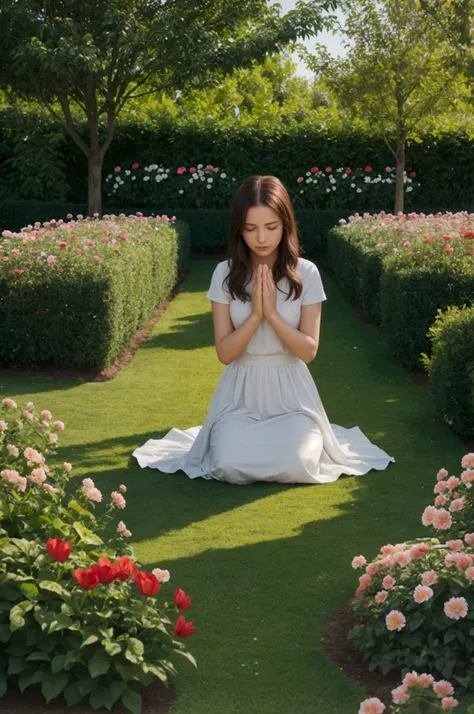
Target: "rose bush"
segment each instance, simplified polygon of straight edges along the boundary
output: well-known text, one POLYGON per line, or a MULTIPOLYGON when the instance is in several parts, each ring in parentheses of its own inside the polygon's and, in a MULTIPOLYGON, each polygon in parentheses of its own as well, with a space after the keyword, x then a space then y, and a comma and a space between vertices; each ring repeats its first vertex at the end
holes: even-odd
POLYGON ((166 683, 176 672, 172 656, 181 655, 196 663, 181 640, 195 633, 194 624, 179 613, 192 608, 191 598, 178 587, 173 598, 161 598, 161 587, 170 580, 170 572, 156 568, 151 574, 143 569, 126 540, 132 534, 121 520, 112 535, 108 535, 116 510, 124 510, 126 486, 121 485, 107 501, 91 479, 87 478, 73 491, 69 482, 72 467, 69 463, 55 464, 50 461, 65 423, 54 419, 48 410, 38 411, 30 401, 23 410, 11 399, 5 398, 0 407, 0 636, 0 697, 11 682, 17 682, 21 691, 32 685, 39 685, 47 702, 62 694, 70 706, 87 697, 91 706, 111 708, 118 699, 133 713, 141 711, 140 685, 148 685, 158 678, 166 683), (101 516, 96 515, 97 504, 103 504, 101 516))
MULTIPOLYGON (((391 709, 392 714, 399 714, 406 712, 412 714, 424 714, 452 710, 458 706, 458 702, 454 697, 454 687, 449 681, 443 680, 436 681, 432 675, 426 673, 418 674, 415 670, 406 674, 400 686, 391 691, 393 705, 391 709)), ((378 697, 371 697, 362 702, 359 709, 359 714, 382 714, 386 711, 386 707, 378 697)))
POLYGON ((445 468, 437 473, 434 504, 426 507, 422 515, 422 524, 434 531, 433 536, 396 544, 386 544, 369 564, 363 555, 353 558, 352 567, 366 570, 360 577, 352 608, 358 622, 348 635, 362 652, 370 670, 378 670, 385 674, 394 669, 405 672, 422 667, 428 672, 449 679, 454 678, 463 690, 474 690, 474 554, 474 497, 471 489, 474 482, 474 453, 468 453, 462 459, 463 471, 459 477, 449 475, 445 468))

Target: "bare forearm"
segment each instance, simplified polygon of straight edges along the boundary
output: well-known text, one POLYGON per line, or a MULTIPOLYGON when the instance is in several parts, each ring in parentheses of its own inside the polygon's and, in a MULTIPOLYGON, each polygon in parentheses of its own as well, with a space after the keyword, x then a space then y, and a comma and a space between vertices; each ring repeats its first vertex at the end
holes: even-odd
POLYGON ((226 365, 238 358, 243 353, 251 339, 255 333, 260 323, 260 319, 252 312, 244 321, 240 326, 220 340, 216 347, 217 354, 220 361, 226 365))
POLYGON ((306 363, 312 362, 316 355, 318 346, 313 338, 290 325, 281 315, 275 313, 267 318, 267 320, 273 328, 281 341, 292 353, 306 363))

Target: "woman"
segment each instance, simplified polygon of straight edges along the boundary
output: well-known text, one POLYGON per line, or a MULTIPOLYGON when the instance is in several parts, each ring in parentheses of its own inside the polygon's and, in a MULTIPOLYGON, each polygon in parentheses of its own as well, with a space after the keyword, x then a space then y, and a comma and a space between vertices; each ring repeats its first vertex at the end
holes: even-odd
POLYGON ((257 481, 277 481, 283 483, 324 483, 336 480, 341 474, 361 475, 372 469, 383 470, 394 459, 369 441, 358 427, 347 429, 329 423, 314 382, 306 365, 314 359, 318 351, 322 303, 326 298, 318 269, 313 263, 300 257, 296 225, 289 195, 280 180, 271 176, 250 176, 238 189, 232 208, 228 259, 216 265, 207 297, 211 299, 217 356, 226 367, 215 391, 204 426, 183 430, 173 429, 161 440, 150 440, 133 452, 140 466, 155 468, 167 474, 182 470, 191 478, 215 479, 241 485, 257 481))

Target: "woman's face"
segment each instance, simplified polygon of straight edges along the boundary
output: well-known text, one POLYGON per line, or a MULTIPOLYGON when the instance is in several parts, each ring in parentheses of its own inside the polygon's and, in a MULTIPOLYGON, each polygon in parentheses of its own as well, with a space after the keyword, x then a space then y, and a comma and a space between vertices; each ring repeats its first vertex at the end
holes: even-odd
POLYGON ((275 260, 278 253, 278 247, 282 239, 284 227, 282 219, 279 216, 273 209, 265 205, 260 205, 248 209, 245 220, 242 235, 245 242, 256 258, 261 260, 258 262, 268 262, 275 260))

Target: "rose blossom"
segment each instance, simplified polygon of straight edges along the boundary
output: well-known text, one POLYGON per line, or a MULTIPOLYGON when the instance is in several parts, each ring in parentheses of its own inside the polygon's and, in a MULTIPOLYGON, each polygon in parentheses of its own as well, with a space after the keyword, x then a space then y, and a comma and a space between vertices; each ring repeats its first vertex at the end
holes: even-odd
POLYGON ((449 511, 454 513, 463 510, 463 509, 465 505, 465 500, 463 496, 452 501, 449 507, 449 511))
POLYGON ((406 624, 406 619, 402 612, 396 610, 392 610, 385 618, 387 629, 391 631, 396 630, 401 630, 406 624))
POLYGON ((379 570, 379 564, 377 563, 371 563, 367 566, 366 571, 366 573, 371 576, 375 575, 379 570))
POLYGON ((410 550, 409 553, 412 559, 425 557, 424 556, 428 553, 430 549, 428 545, 424 543, 414 545, 410 550))
POLYGON ((436 696, 440 698, 454 694, 454 690, 453 685, 449 682, 445 680, 440 680, 433 683, 433 690, 436 696))
POLYGON ((50 411, 46 410, 44 410, 41 412, 41 416, 43 419, 50 420, 52 419, 52 415, 50 411))
POLYGON ((424 526, 428 526, 432 524, 434 516, 436 512, 436 509, 432 506, 427 506, 424 510, 422 516, 422 523, 424 526))
POLYGON ((61 421, 57 420, 53 422, 54 427, 59 431, 64 431, 65 427, 64 423, 61 421))
POLYGON ((377 592, 375 598, 376 602, 379 604, 383 603, 387 598, 389 593, 385 590, 380 590, 382 591, 377 592))
POLYGON ((395 704, 400 705, 398 704, 403 704, 409 700, 410 698, 405 686, 403 684, 396 688, 391 691, 392 696, 392 700, 395 704))
POLYGON ((433 520, 433 525, 435 529, 440 529, 446 530, 450 528, 452 524, 452 518, 449 512, 441 507, 435 514, 433 520))
POLYGON ((424 687, 427 688, 432 686, 434 682, 434 678, 431 674, 423 673, 419 675, 418 680, 418 684, 420 684, 424 687))
POLYGON ((115 506, 120 509, 124 509, 126 505, 126 502, 121 493, 117 492, 112 492, 111 497, 112 495, 112 500, 115 506))
POLYGON ((43 468, 40 467, 33 470, 31 474, 28 476, 28 480, 29 480, 33 483, 38 486, 42 485, 46 479, 46 474, 43 468))
POLYGON ((451 597, 444 605, 444 611, 447 616, 451 619, 459 620, 460 619, 466 617, 468 610, 468 605, 466 599, 463 597, 451 597))
POLYGON ((395 580, 392 576, 388 575, 386 576, 385 576, 382 582, 383 586, 384 589, 388 590, 392 588, 395 584, 396 582, 395 580))
POLYGON ((0 432, 6 431, 8 426, 7 424, 4 420, 0 420, 0 432))
POLYGON ((3 405, 7 407, 15 409, 17 408, 17 404, 16 403, 13 399, 9 398, 4 398, 2 401, 3 405))
POLYGON ((470 545, 474 545, 474 533, 469 533, 464 536, 464 541, 465 539, 466 544, 470 545))
POLYGON ((436 498, 434 504, 436 508, 438 508, 446 504, 448 501, 447 497, 443 494, 439 494, 436 498))
POLYGON ((460 539, 456 539, 454 540, 450 540, 446 543, 450 549, 456 551, 460 550, 464 548, 464 544, 462 540, 460 539))
POLYGON ((69 474, 72 469, 72 465, 70 463, 66 462, 64 462, 63 466, 64 470, 69 474))
POLYGON ((428 586, 430 586, 438 582, 438 577, 437 573, 433 570, 429 571, 425 571, 422 575, 422 584, 428 586))
POLYGON ((124 485, 120 485, 119 487, 119 491, 122 493, 126 493, 127 489, 128 488, 124 485))
POLYGON ((457 554, 456 565, 458 571, 461 571, 468 567, 472 565, 474 561, 474 556, 464 553, 457 554))
POLYGON ((437 480, 439 481, 445 479, 448 475, 448 471, 444 468, 443 468, 439 470, 437 474, 437 480))
POLYGON ((402 686, 409 688, 418 684, 418 674, 415 670, 406 674, 402 681, 402 686))
POLYGON ((451 697, 444 697, 441 701, 441 709, 444 710, 452 709, 458 706, 458 702, 455 698, 451 697))
POLYGON ((354 557, 352 561, 352 567, 355 569, 361 567, 363 567, 367 562, 364 556, 363 555, 359 555, 359 556, 354 557))
POLYGON ((95 487, 92 488, 84 490, 85 496, 90 500, 96 502, 101 502, 103 497, 100 491, 100 490, 95 487))
POLYGON ((24 451, 24 455, 28 463, 32 463, 43 464, 44 462, 44 458, 42 454, 36 450, 31 447, 27 447, 24 451))
POLYGON ((393 555, 393 559, 395 563, 403 567, 405 567, 411 562, 412 558, 409 552, 405 551, 403 552, 397 552, 393 555))
POLYGON ((471 583, 474 581, 474 567, 469 567, 465 570, 464 574, 467 580, 471 583))
POLYGON ((124 537, 131 537, 131 533, 126 527, 123 521, 120 521, 117 527, 117 531, 124 537))
POLYGON ((14 446, 16 445, 8 444, 7 447, 7 449, 12 456, 17 457, 19 456, 19 452, 18 447, 14 446))
POLYGON ((474 453, 467 453, 463 458, 461 463, 463 468, 474 468, 474 453))
POLYGON ((394 552, 394 546, 391 544, 385 544, 380 550, 381 554, 385 555, 389 555, 394 552))
POLYGON ((359 710, 359 714, 382 714, 385 710, 385 706, 380 699, 375 697, 364 700, 361 704, 359 710))
POLYGON ((419 585, 415 588, 413 596, 415 601, 419 604, 428 601, 434 595, 433 591, 430 587, 423 585, 419 585))
POLYGON ((88 490, 95 487, 95 485, 92 479, 88 478, 87 478, 83 480, 83 486, 85 490, 88 490))
POLYGON ((359 577, 359 584, 361 589, 364 590, 371 584, 372 580, 371 576, 366 574, 363 575, 359 577))

